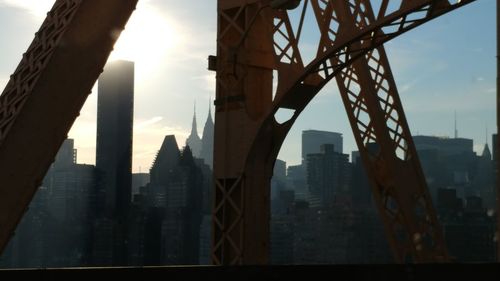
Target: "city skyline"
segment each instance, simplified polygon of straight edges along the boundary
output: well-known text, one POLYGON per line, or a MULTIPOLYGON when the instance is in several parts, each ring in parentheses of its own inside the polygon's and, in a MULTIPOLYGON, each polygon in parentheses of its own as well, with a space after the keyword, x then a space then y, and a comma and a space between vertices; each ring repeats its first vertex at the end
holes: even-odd
MULTIPOLYGON (((436 138, 442 140, 450 140, 454 139, 465 140, 472 140, 473 151, 478 157, 483 155, 485 147, 485 143, 479 144, 475 144, 473 139, 469 138, 466 136, 460 136, 456 138, 448 136, 422 135, 413 135, 413 137, 426 138, 436 138), (477 152, 476 149, 479 145, 480 147, 477 152)), ((353 163, 357 162, 352 159, 352 152, 360 153, 357 149, 348 151, 346 150, 337 153, 347 154, 349 163, 353 163)), ((153 167, 155 159, 153 159, 149 167, 140 171, 132 171, 132 174, 140 174, 149 173, 150 169, 153 167)), ((285 160, 278 157, 276 161, 282 161, 285 163, 286 167, 298 165, 302 165, 304 163, 290 163, 285 160)), ((488 134, 488 148, 493 152, 492 144, 492 139, 495 134, 488 134)), ((338 132, 324 131, 312 129, 306 130, 307 131, 315 131, 325 133, 333 133, 343 135, 343 133, 338 132)), ((75 163, 86 165, 96 165, 83 162, 75 159, 75 163)), ((157 154, 161 149, 161 144, 155 149, 157 154)), ((77 140, 70 137, 67 138, 76 144, 77 140)), ((167 134, 163 137, 174 136, 177 140, 177 135, 167 134)), ((179 148, 185 148, 186 145, 181 145, 179 141, 179 148)), ((302 154, 300 147, 295 153, 302 154)), ((76 145, 74 150, 80 150, 76 145)), ((205 159, 201 157, 197 159, 205 159)), ((491 159, 493 161, 493 155, 491 159)), ((331 144, 329 143, 323 143, 326 144, 331 144)), ((301 141, 298 142, 301 143, 301 141)))
MULTIPOLYGON (((456 11, 388 43, 386 47, 405 108, 410 127, 414 135, 454 135, 454 112, 457 111, 459 137, 468 137, 474 140, 476 152, 480 152, 484 144, 486 126, 491 133, 495 133, 495 84, 494 1, 478 1, 461 10, 456 11)), ((206 69, 208 55, 215 55, 216 33, 215 1, 196 2, 190 1, 174 1, 142 0, 116 47, 117 51, 111 58, 134 59, 137 67, 137 99, 135 111, 133 172, 148 170, 164 136, 174 134, 183 146, 190 131, 192 116, 192 101, 202 105, 215 96, 214 75, 206 69), (148 48, 141 56, 132 53, 130 44, 138 33, 143 33, 134 48, 148 48)), ((27 47, 47 11, 54 1, 46 0, 0 0, 0 37, 10 39, 0 55, 0 86, 4 86, 27 47)), ((297 121, 285 142, 279 158, 286 160, 288 164, 300 163, 300 134, 302 130, 313 129, 342 132, 346 151, 357 150, 335 84, 331 83, 312 103, 297 121), (320 120, 335 120, 335 122, 317 122, 320 120)), ((79 162, 93 164, 95 157, 96 90, 87 102, 69 135, 76 140, 75 146, 79 149, 79 162)), ((199 105, 197 122, 201 125, 208 112, 208 108, 199 105)), ((313 32, 304 36, 305 44, 315 40, 313 32)))
MULTIPOLYGON (((278 163, 278 171, 272 179, 270 253, 271 264, 373 264, 394 262, 384 238, 382 225, 376 215, 367 178, 362 164, 348 162, 348 154, 336 152, 332 144, 323 145, 319 153, 307 154, 308 167, 304 174, 285 173, 284 163, 278 163)), ((109 245, 113 220, 99 218, 100 213, 94 204, 104 195, 94 188, 100 177, 96 167, 76 163, 73 139, 67 139, 59 151, 53 164, 4 254, 0 258, 0 267, 18 268, 102 266, 111 262, 111 254, 105 245, 109 245), (70 236, 81 242, 76 247, 70 236), (37 232, 37 239, 33 239, 32 232, 37 232)), ((201 160, 193 159, 191 149, 180 150, 174 135, 165 136, 151 172, 151 178, 140 187, 131 204, 127 248, 126 261, 129 266, 196 264, 209 264, 209 251, 210 189, 211 177, 210 169, 201 160)), ((446 139, 419 136, 415 141, 429 189, 445 233, 449 251, 457 262, 491 262, 495 259, 494 242, 494 161, 489 150, 482 155, 475 155, 472 150, 472 139, 446 139)))

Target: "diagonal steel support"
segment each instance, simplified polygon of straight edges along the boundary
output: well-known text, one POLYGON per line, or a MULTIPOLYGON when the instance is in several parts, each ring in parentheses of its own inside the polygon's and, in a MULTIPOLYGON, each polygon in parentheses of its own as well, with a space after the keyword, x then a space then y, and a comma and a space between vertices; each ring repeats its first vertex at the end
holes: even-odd
POLYGON ((54 158, 103 68, 114 44, 136 6, 138 0, 57 0, 51 10, 0 97, 0 252, 5 247, 54 158))
MULTIPOLYGON (((370 179, 376 204, 385 227, 386 233, 396 261, 401 263, 410 261, 421 262, 439 262, 448 260, 443 235, 435 213, 427 186, 411 136, 390 66, 383 46, 379 46, 353 62, 351 66, 343 69, 336 77, 339 88, 358 147, 370 179)), ((368 23, 373 21, 375 17, 369 1, 360 1, 356 3, 335 2, 338 19, 345 25, 344 32, 365 28, 368 23), (350 23, 350 29, 346 26, 350 23)), ((326 13, 317 12, 318 16, 326 13)), ((332 64, 336 63, 334 57, 332 64)))
MULTIPOLYGON (((334 77, 344 84, 342 94, 358 144, 367 164, 378 199, 380 212, 385 222, 387 233, 397 261, 433 262, 446 260, 447 256, 444 244, 418 161, 387 59, 382 44, 433 19, 475 1, 467 0, 449 2, 444 0, 401 0, 397 6, 387 0, 381 0, 376 11, 367 15, 371 8, 369 0, 336 1, 332 0, 310 0, 316 12, 320 11, 319 23, 322 36, 318 46, 316 58, 305 67, 302 62, 299 47, 285 11, 261 7, 270 1, 239 1, 219 0, 219 22, 217 88, 217 104, 214 164, 215 178, 221 181, 244 177, 243 197, 236 217, 240 216, 242 244, 238 251, 218 247, 213 259, 216 264, 261 264, 267 262, 269 253, 269 183, 274 163, 285 138, 298 116, 321 89, 334 77), (294 110, 293 117, 279 124, 273 116, 282 108, 294 110), (277 70, 277 91, 275 97, 271 98, 272 81, 270 77, 272 69, 277 70), (244 41, 245 50, 232 50, 243 34, 250 34, 244 41), (248 26, 249 18, 255 18, 255 11, 262 11, 257 26, 248 26), (374 153, 368 147, 370 143, 379 144, 374 153)), ((233 228, 231 223, 224 224, 216 223, 213 245, 221 245, 218 240, 227 236, 217 234, 226 233, 233 228)), ((216 197, 215 205, 220 207, 220 200, 216 197)), ((230 206, 236 202, 221 203, 230 206)), ((301 23, 297 33, 302 31, 301 23)))

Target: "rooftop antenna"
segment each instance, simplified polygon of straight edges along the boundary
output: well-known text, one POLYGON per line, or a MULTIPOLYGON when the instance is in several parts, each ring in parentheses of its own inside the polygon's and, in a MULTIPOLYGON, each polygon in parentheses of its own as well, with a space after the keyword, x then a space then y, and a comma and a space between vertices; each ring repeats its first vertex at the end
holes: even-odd
POLYGON ((454 137, 457 138, 458 138, 457 122, 457 116, 456 111, 455 109, 454 116, 454 137))
POLYGON ((485 140, 487 146, 488 144, 488 126, 486 123, 486 133, 485 138, 486 136, 485 140))
POLYGON ((209 115, 211 115, 211 97, 209 97, 209 105, 208 103, 209 107, 208 105, 209 111, 209 115))

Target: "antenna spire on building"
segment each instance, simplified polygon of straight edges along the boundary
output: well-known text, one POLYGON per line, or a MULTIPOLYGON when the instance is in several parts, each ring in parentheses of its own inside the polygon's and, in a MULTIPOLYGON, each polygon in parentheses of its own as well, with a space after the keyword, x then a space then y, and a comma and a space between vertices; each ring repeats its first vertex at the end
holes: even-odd
POLYGON ((186 140, 186 145, 189 146, 192 152, 193 156, 198 157, 200 156, 201 146, 201 140, 198 134, 197 128, 196 113, 196 101, 194 101, 194 111, 193 116, 191 133, 190 134, 186 140))
POLYGON ((485 142, 487 146, 488 144, 488 126, 486 123, 486 129, 485 142))
POLYGON ((209 116, 210 118, 211 116, 211 97, 209 97, 209 105, 208 103, 209 113, 208 112, 209 116))
POLYGON ((209 98, 209 109, 207 118, 204 127, 202 136, 202 140, 201 157, 205 162, 208 166, 209 165, 211 169, 213 166, 213 151, 214 129, 214 123, 212 119, 211 112, 211 98, 209 98))
POLYGON ((458 138, 457 122, 457 116, 456 111, 455 109, 454 116, 454 137, 457 138, 458 138))
POLYGON ((194 109, 192 125, 191 135, 196 135, 197 137, 198 133, 197 130, 196 113, 196 101, 194 101, 194 109))

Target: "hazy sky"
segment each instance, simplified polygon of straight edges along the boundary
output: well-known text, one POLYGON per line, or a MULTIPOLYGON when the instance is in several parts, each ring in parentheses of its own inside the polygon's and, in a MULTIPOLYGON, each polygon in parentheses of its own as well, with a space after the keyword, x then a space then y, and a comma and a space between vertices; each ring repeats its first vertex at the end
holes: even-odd
MULTIPOLYGON (((495 114, 496 73, 495 0, 479 0, 471 5, 435 20, 388 43, 386 47, 412 133, 422 135, 453 136, 454 112, 457 112, 459 137, 474 138, 475 151, 481 151, 486 139, 486 128, 490 134, 496 131, 495 114)), ((190 130, 193 111, 193 102, 197 103, 198 128, 200 136, 207 115, 209 99, 215 96, 215 75, 207 70, 207 56, 215 54, 216 40, 216 0, 140 0, 137 8, 111 57, 134 60, 136 65, 134 148, 133 171, 148 171, 165 135, 175 134, 179 144, 184 144, 190 130)), ((2 46, 0 53, 0 89, 4 87, 39 27, 46 13, 53 4, 54 0, 0 0, 0 35, 2 46)), ((299 118, 284 144, 280 157, 290 164, 300 163, 301 130, 314 129, 336 131, 344 134, 344 154, 357 149, 335 83, 331 82, 319 95, 299 118)), ((96 91, 89 98, 69 135, 75 139, 79 163, 93 164, 95 160, 96 106, 96 91)), ((318 37, 313 24, 309 21, 302 46, 306 60, 311 57, 318 37)))

